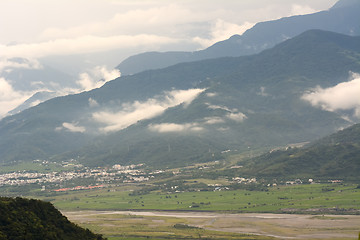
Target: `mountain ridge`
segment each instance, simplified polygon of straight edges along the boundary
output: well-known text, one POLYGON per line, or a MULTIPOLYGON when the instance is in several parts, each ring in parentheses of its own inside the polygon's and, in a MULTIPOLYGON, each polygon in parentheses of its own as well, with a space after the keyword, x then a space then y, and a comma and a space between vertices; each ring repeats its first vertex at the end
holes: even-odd
POLYGON ((316 30, 312 30, 257 55, 242 57, 229 57, 179 64, 160 70, 149 70, 130 76, 124 76, 107 83, 101 88, 79 94, 55 98, 0 121, 0 159, 5 162, 32 160, 41 158, 57 160, 75 158, 85 165, 99 165, 138 163, 146 162, 151 165, 182 165, 196 161, 209 161, 221 158, 221 151, 231 149, 238 151, 246 150, 250 146, 255 149, 315 139, 333 132, 337 129, 351 124, 339 113, 326 111, 312 106, 301 98, 306 91, 317 86, 330 87, 347 80, 349 71, 360 72, 358 45, 346 43, 359 42, 360 38, 316 30), (163 109, 160 114, 149 116, 121 125, 132 116, 160 108, 163 109), (190 102, 178 101, 175 97, 183 97, 196 93, 190 102))
POLYGON ((258 23, 253 27, 244 32, 242 35, 235 35, 226 40, 218 42, 204 50, 192 52, 167 52, 163 53, 155 52, 150 52, 131 56, 119 64, 117 68, 121 71, 123 75, 133 74, 148 69, 156 69, 161 68, 182 62, 187 62, 229 56, 238 56, 255 54, 272 47, 285 40, 296 36, 307 30, 314 29, 318 29, 336 32, 343 34, 356 35, 360 35, 360 27, 355 23, 360 22, 360 18, 358 14, 360 10, 360 4, 357 0, 349 3, 344 3, 340 1, 329 10, 311 14, 287 17, 276 20, 258 23))

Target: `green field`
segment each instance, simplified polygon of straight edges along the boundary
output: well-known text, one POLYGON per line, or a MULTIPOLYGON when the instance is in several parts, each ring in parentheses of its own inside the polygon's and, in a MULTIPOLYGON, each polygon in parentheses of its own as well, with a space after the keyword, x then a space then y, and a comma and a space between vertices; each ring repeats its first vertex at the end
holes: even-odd
POLYGON ((132 191, 118 187, 110 189, 71 192, 45 197, 44 200, 52 201, 56 207, 62 210, 146 210, 213 211, 245 212, 282 213, 287 212, 322 211, 329 213, 340 214, 353 214, 360 209, 360 188, 352 184, 313 184, 311 185, 304 185, 271 187, 263 191, 236 190, 228 191, 211 191, 189 192, 170 193, 154 192, 142 195, 132 195, 132 191))

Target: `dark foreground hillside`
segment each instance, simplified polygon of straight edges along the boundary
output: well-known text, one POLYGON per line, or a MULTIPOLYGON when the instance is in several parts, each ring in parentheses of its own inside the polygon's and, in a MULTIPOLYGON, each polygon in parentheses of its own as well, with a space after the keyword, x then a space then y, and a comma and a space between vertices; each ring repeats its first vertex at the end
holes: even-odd
POLYGON ((64 240, 101 240, 103 239, 101 235, 95 234, 87 229, 86 230, 72 223, 55 208, 51 203, 33 199, 15 198, 0 197, 0 240, 55 240, 59 239, 64 240))

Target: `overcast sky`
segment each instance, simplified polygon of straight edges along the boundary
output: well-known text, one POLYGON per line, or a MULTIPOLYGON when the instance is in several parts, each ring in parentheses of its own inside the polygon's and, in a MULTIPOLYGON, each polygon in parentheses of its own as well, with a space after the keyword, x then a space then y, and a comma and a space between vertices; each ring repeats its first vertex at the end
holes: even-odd
POLYGON ((215 0, 0 0, 0 57, 20 57, 35 58, 112 50, 120 50, 136 52, 155 50, 159 51, 170 50, 185 50, 189 51, 204 48, 218 41, 226 39, 235 34, 240 34, 257 22, 275 19, 292 15, 310 13, 329 9, 337 0, 215 0))

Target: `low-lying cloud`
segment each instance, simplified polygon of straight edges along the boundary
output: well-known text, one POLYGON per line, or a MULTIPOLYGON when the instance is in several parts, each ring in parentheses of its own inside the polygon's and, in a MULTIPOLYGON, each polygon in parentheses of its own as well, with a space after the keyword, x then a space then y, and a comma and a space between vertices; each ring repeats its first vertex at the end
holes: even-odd
POLYGON ((360 75, 354 73, 351 80, 346 82, 340 83, 333 87, 327 88, 323 88, 319 87, 303 95, 301 98, 309 102, 312 106, 320 108, 324 110, 334 112, 340 110, 354 110, 354 117, 360 118, 360 75))
POLYGON ((293 4, 292 7, 291 14, 289 15, 302 15, 314 13, 318 10, 316 10, 307 5, 303 5, 293 4))
POLYGON ((32 95, 32 93, 14 90, 10 83, 4 78, 0 78, 0 119, 5 116, 8 112, 12 110, 22 103, 32 95))
POLYGON ((56 132, 57 131, 65 130, 71 132, 84 133, 86 130, 86 128, 82 126, 77 125, 80 123, 75 122, 71 123, 65 122, 62 125, 62 126, 56 128, 56 132))
MULTIPOLYGON (((244 113, 240 112, 237 108, 231 109, 225 106, 213 105, 209 104, 208 107, 210 109, 220 109, 227 112, 224 117, 233 121, 239 122, 243 122, 247 117, 244 113)), ((214 121, 219 121, 219 119, 218 119, 214 121)))
POLYGON ((13 59, 2 58, 0 60, 0 119, 6 115, 10 111, 14 109, 25 101, 34 94, 34 91, 24 91, 18 90, 13 88, 11 80, 5 78, 1 76, 6 76, 6 73, 10 73, 15 69, 40 69, 44 67, 36 60, 32 59, 15 58, 13 59))
POLYGON ((119 112, 107 111, 102 111, 93 113, 92 117, 94 121, 107 125, 100 130, 107 132, 119 131, 139 121, 153 118, 160 115, 165 112, 168 108, 183 104, 185 107, 193 101, 199 94, 206 89, 190 89, 188 90, 174 90, 169 92, 165 92, 162 96, 158 96, 154 98, 149 99, 143 102, 136 101, 131 103, 122 104, 122 108, 119 112))
POLYGON ((210 35, 211 36, 207 38, 199 37, 195 37, 194 36, 193 41, 200 44, 203 48, 209 47, 217 42, 224 40, 234 35, 235 34, 241 35, 242 34, 247 30, 254 26, 254 23, 246 22, 241 25, 240 25, 233 23, 227 22, 221 19, 217 19, 214 23, 211 29, 210 35))
POLYGON ((244 114, 240 112, 233 112, 229 113, 225 116, 228 118, 234 121, 239 122, 243 122, 246 118, 247 120, 247 116, 244 114))
POLYGON ((75 38, 65 38, 36 43, 28 43, 12 45, 0 45, 1 56, 10 58, 19 56, 29 58, 39 58, 49 56, 60 56, 78 54, 93 53, 122 48, 132 48, 148 46, 176 43, 179 40, 168 37, 148 34, 139 34, 137 35, 125 35, 109 36, 105 37, 88 35, 75 38))
POLYGON ((14 59, 2 58, 4 59, 0 59, 0 74, 4 71, 8 73, 9 72, 10 72, 14 69, 42 69, 43 67, 40 62, 34 59, 12 58, 14 59))
POLYGON ((81 87, 80 91, 88 91, 92 89, 101 87, 102 86, 107 82, 116 78, 120 77, 120 71, 116 69, 110 70, 109 70, 104 66, 98 66, 93 69, 87 72, 81 73, 79 76, 80 79, 76 83, 81 87))
POLYGON ((187 123, 183 124, 169 123, 163 123, 161 124, 153 124, 148 126, 149 130, 161 133, 179 132, 198 131, 202 131, 204 128, 198 125, 200 124, 196 123, 187 123))

